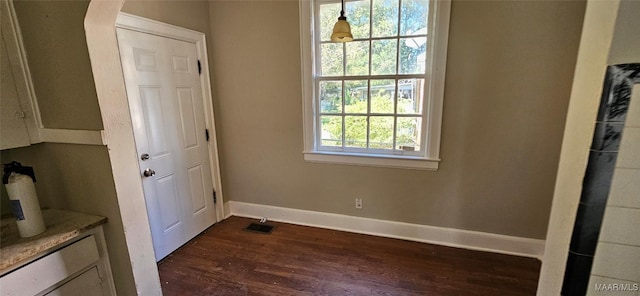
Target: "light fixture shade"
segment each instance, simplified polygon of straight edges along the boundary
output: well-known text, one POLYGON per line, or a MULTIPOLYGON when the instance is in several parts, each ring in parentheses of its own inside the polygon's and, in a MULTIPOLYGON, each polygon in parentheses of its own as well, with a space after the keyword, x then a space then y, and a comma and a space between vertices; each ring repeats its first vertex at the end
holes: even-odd
POLYGON ((348 42, 353 41, 353 36, 351 32, 350 25, 346 20, 346 17, 340 17, 334 26, 332 35, 331 36, 331 41, 334 42, 348 42))

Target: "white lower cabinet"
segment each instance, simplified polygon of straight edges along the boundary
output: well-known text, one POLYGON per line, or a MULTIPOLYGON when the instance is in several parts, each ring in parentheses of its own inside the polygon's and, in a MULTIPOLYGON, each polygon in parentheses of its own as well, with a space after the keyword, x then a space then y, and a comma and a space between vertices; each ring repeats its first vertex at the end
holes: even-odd
POLYGON ((35 260, 5 275, 0 278, 0 296, 22 296, 39 295, 60 296, 89 295, 94 296, 105 295, 115 295, 115 291, 101 225, 91 231, 89 235, 78 239, 67 245, 35 260))
POLYGON ((67 282, 61 286, 50 292, 45 295, 47 296, 75 296, 98 295, 104 295, 100 277, 97 268, 93 267, 67 282))

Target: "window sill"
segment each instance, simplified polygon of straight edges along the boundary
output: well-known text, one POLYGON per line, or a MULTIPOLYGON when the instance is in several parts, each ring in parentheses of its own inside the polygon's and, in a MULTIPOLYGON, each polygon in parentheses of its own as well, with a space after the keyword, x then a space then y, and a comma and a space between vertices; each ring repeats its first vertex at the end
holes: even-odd
POLYGON ((329 152, 307 151, 303 152, 305 161, 320 163, 327 163, 362 166, 383 167, 437 171, 440 160, 438 159, 429 159, 421 157, 374 155, 341 153, 329 152))

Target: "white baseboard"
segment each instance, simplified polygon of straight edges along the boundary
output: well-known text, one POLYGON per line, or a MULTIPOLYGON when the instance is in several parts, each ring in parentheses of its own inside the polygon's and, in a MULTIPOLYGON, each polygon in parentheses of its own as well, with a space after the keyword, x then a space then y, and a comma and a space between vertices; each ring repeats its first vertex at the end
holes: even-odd
POLYGON ((303 210, 232 201, 228 201, 225 205, 226 218, 232 215, 251 218, 258 218, 267 217, 269 220, 336 230, 400 239, 468 249, 513 255, 536 258, 541 260, 543 256, 545 241, 543 240, 464 230, 383 220, 303 210))
POLYGON ((225 202, 223 205, 223 207, 224 219, 230 218, 228 217, 232 216, 231 209, 231 203, 235 203, 231 201, 229 202, 225 202))

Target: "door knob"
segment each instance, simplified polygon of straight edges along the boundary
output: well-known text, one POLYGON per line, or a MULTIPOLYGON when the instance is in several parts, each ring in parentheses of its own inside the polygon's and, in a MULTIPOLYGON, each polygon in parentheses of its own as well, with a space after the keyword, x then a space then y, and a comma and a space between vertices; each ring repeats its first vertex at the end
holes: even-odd
POLYGON ((154 175, 155 175, 156 172, 153 170, 148 168, 143 171, 143 175, 146 177, 150 177, 154 175))

